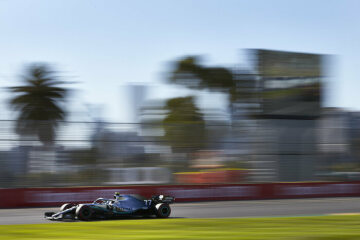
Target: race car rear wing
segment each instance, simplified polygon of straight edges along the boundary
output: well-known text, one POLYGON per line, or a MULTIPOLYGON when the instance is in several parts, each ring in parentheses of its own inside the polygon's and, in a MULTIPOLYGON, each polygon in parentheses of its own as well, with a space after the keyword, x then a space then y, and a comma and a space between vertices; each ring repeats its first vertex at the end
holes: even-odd
POLYGON ((157 196, 152 196, 151 200, 152 199, 155 202, 161 203, 165 203, 169 204, 174 202, 175 201, 175 197, 162 195, 155 195, 157 196))

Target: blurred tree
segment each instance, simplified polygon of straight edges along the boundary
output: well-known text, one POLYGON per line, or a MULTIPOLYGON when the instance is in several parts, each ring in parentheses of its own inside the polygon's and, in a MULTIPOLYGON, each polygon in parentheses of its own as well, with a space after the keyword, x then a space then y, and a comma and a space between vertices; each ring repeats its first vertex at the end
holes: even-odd
POLYGON ((258 103, 258 97, 256 81, 254 81, 254 75, 248 70, 244 71, 236 70, 232 70, 222 67, 208 67, 201 65, 201 58, 194 56, 187 56, 180 59, 174 63, 174 67, 170 73, 169 82, 172 83, 180 84, 192 89, 206 89, 212 91, 227 93, 229 97, 229 105, 232 112, 236 102, 249 103, 258 103))
POLYGON ((208 89, 208 90, 224 92, 229 94, 231 99, 232 99, 236 92, 236 88, 235 77, 232 71, 226 68, 220 67, 205 67, 200 64, 201 60, 199 57, 193 56, 187 56, 175 62, 174 68, 169 78, 170 82, 180 84, 193 89, 208 89))
POLYGON ((203 119, 203 115, 194 103, 193 97, 180 97, 168 100, 165 107, 168 112, 166 116, 163 121, 164 126, 165 134, 164 138, 169 144, 172 148, 174 152, 189 152, 198 150, 204 148, 206 143, 206 136, 205 123, 203 119))
POLYGON ((38 64, 32 64, 28 66, 23 77, 24 85, 21 86, 11 87, 10 90, 17 95, 12 99, 10 103, 15 110, 19 111, 16 128, 17 133, 24 136, 37 136, 40 141, 45 145, 51 145, 55 138, 55 133, 59 120, 63 120, 65 116, 65 112, 59 104, 59 102, 64 100, 67 92, 67 89, 58 86, 65 82, 58 81, 55 73, 49 65, 44 63, 40 63, 38 64))

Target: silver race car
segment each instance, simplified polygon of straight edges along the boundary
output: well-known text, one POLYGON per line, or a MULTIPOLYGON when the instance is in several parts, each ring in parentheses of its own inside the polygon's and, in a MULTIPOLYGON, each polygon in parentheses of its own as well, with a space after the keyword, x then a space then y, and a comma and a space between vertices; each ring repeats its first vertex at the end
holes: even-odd
POLYGON ((96 219, 108 219, 133 216, 144 216, 146 217, 155 216, 159 218, 168 218, 171 212, 170 204, 174 202, 175 198, 170 196, 158 195, 154 196, 149 199, 147 199, 139 195, 121 195, 120 193, 116 192, 113 199, 99 198, 92 203, 77 204, 67 203, 62 205, 59 212, 45 212, 45 218, 50 220, 73 219, 77 219, 85 221, 96 219))

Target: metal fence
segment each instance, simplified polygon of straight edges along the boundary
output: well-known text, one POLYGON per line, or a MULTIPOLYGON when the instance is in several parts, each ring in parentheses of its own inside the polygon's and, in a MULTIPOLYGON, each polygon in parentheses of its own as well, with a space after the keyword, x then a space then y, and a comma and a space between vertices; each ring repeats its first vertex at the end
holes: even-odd
MULTIPOLYGON (((17 134, 15 130, 16 121, 0 120, 0 187, 26 187, 112 185, 147 184, 187 184, 277 182, 282 181, 359 180, 359 170, 357 144, 359 138, 347 124, 333 124, 326 118, 316 120, 250 120, 229 123, 219 122, 208 123, 202 126, 194 124, 166 124, 83 122, 59 122, 56 131, 56 137, 53 142, 42 142, 34 135, 29 136, 17 134)), ((47 126, 47 122, 38 122, 37 124, 47 126)))

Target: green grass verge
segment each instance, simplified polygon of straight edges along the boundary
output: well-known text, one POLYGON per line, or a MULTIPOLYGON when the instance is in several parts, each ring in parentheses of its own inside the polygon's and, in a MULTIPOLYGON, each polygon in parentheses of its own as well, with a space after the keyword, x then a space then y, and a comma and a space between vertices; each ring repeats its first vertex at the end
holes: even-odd
POLYGON ((323 240, 328 239, 334 240, 341 239, 360 239, 360 216, 318 216, 314 217, 289 217, 267 218, 247 218, 225 219, 170 219, 160 220, 156 219, 136 220, 127 220, 88 222, 61 223, 47 224, 17 225, 0 225, 0 239, 82 239, 102 239, 106 240, 117 239, 230 239, 297 239, 301 240, 308 239, 319 239, 323 240))

